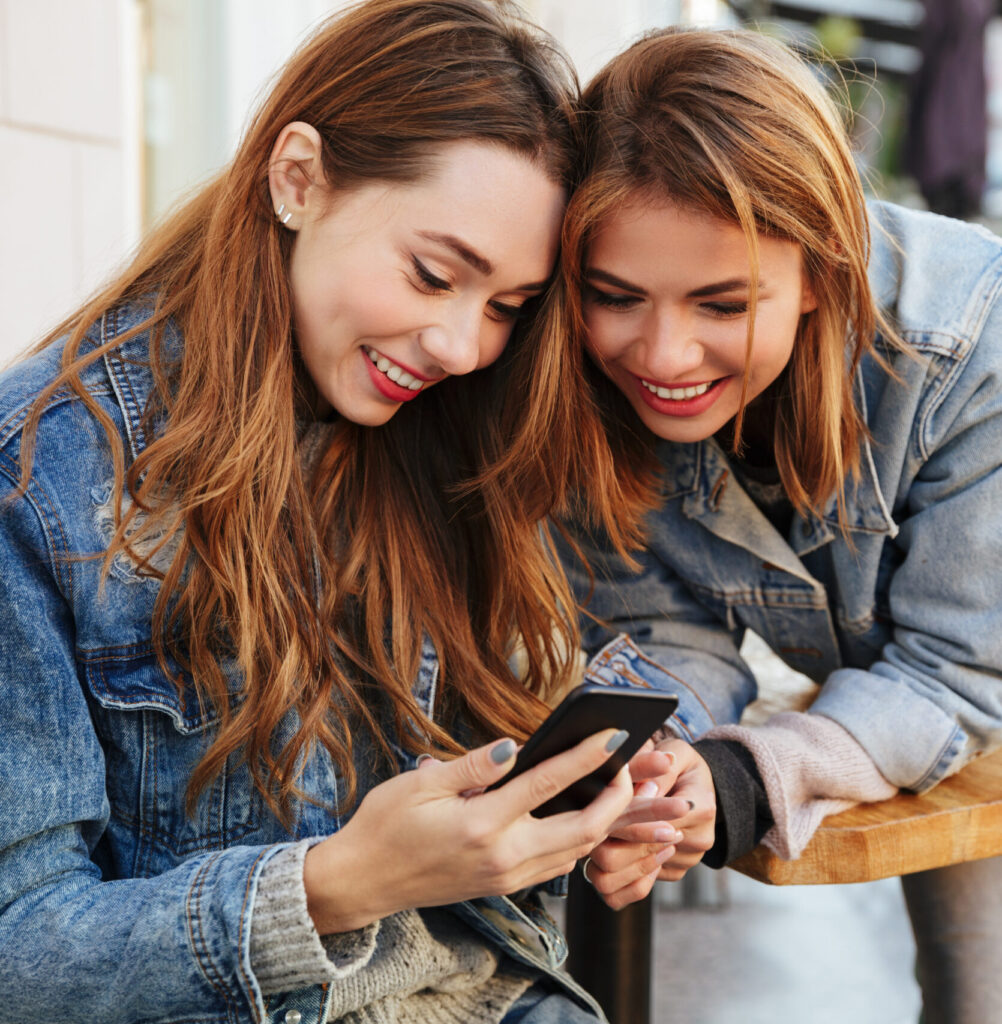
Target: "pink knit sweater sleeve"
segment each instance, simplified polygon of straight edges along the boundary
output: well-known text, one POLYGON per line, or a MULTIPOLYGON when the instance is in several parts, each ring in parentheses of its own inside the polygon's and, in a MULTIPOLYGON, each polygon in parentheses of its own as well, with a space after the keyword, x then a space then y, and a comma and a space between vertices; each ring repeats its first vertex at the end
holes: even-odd
POLYGON ((897 789, 882 776, 867 753, 848 732, 832 719, 807 712, 784 712, 774 716, 760 726, 720 726, 706 733, 704 738, 737 741, 751 752, 766 789, 774 824, 762 841, 782 859, 792 860, 799 856, 824 817, 862 802, 875 802, 895 796, 897 789))

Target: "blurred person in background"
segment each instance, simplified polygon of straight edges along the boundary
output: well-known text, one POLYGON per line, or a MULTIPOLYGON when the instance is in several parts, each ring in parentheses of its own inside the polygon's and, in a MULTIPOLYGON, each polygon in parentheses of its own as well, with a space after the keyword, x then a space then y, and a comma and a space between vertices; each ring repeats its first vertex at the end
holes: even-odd
POLYGON ((930 210, 948 216, 967 218, 979 215, 986 181, 987 131, 987 83, 985 67, 985 32, 989 21, 996 12, 997 0, 924 0, 924 16, 919 38, 920 62, 910 84, 907 121, 904 139, 904 169, 914 177, 930 210))

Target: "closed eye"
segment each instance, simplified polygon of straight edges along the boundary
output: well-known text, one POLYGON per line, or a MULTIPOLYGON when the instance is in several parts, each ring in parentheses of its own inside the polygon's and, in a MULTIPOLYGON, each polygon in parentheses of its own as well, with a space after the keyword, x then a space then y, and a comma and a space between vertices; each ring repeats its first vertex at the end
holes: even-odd
POLYGON ((412 254, 411 259, 414 271, 419 282, 418 289, 428 294, 438 294, 453 291, 450 283, 435 275, 419 260, 417 256, 412 254))
POLYGON ((701 308, 713 315, 721 318, 742 316, 748 312, 748 302, 743 300, 742 301, 724 302, 709 302, 701 304, 701 308))
POLYGON ((588 299, 598 305, 617 311, 625 311, 633 308, 644 300, 639 296, 620 293, 612 293, 601 290, 592 285, 586 285, 586 295, 588 299))
POLYGON ((514 321, 529 315, 538 303, 538 296, 529 297, 525 302, 518 304, 506 303, 495 300, 488 303, 488 310, 486 314, 488 318, 497 322, 514 321))

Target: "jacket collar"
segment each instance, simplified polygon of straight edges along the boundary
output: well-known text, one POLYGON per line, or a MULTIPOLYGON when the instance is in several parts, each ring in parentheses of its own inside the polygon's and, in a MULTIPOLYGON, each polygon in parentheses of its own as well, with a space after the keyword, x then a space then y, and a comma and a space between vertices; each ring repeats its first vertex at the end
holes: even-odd
MULTIPOLYGON (((141 331, 104 355, 104 362, 116 397, 122 411, 127 441, 134 460, 152 440, 148 433, 150 424, 144 421, 144 414, 154 387, 154 379, 149 356, 150 337, 148 331, 141 331)), ((102 344, 124 334, 148 318, 152 312, 152 304, 120 307, 109 311, 102 318, 100 326, 100 340, 102 344)), ((165 325, 163 355, 166 361, 180 359, 182 351, 181 333, 172 321, 165 325)))
MULTIPOLYGON (((802 556, 833 541, 840 532, 836 496, 832 496, 821 515, 795 515, 786 544, 780 544, 777 533, 739 483, 726 454, 714 437, 703 441, 690 443, 658 442, 656 452, 664 471, 662 495, 665 499, 680 499, 683 515, 698 522, 719 537, 754 552, 770 562, 796 575, 803 575, 803 566, 790 553, 802 556)), ((895 536, 898 531, 878 482, 870 441, 864 438, 861 450, 860 468, 857 478, 848 484, 846 496, 848 531, 895 536)), ((855 374, 855 399, 866 421, 866 407, 861 367, 855 374)))

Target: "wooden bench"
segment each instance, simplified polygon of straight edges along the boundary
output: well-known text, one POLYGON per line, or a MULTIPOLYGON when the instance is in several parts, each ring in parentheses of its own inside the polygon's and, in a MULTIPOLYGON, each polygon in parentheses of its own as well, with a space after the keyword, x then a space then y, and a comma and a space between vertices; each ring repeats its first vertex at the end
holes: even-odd
MULTIPOLYGON (((1002 754, 1002 749, 974 761, 924 795, 903 794, 876 804, 860 805, 825 819, 798 860, 785 862, 761 846, 729 866, 761 882, 776 885, 846 883, 864 882, 1002 855, 1002 754)), ((569 946, 568 971, 600 1002, 612 1024, 649 1024, 652 984, 653 899, 649 899, 618 912, 610 911, 577 871, 572 876, 565 923, 569 946)), ((787 675, 775 678, 741 719, 747 724, 763 721, 776 711, 807 707, 816 688, 802 677, 787 675)), ((754 665, 757 652, 743 650, 747 660, 754 665)))

